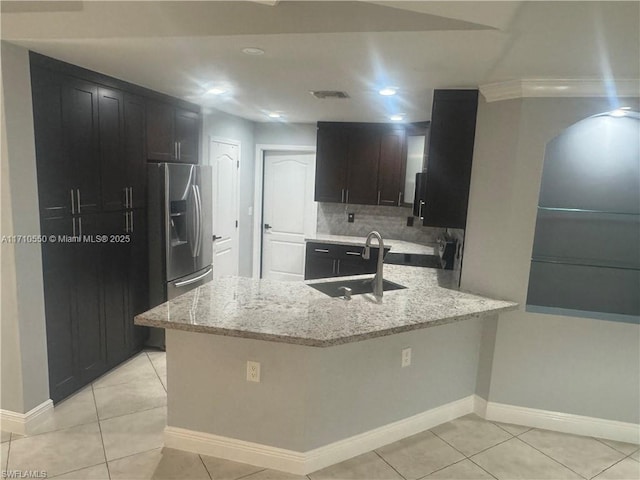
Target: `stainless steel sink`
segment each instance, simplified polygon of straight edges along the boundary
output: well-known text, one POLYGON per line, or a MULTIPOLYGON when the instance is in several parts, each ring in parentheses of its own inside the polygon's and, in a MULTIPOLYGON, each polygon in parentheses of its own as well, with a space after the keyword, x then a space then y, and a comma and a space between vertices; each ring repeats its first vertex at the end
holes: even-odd
MULTIPOLYGON (((373 285, 371 277, 366 279, 338 280, 331 282, 326 282, 309 284, 307 285, 331 297, 338 297, 343 296, 345 292, 339 287, 347 287, 351 289, 351 294, 354 295, 368 293, 373 293, 373 285)), ((406 287, 387 280, 383 280, 383 291, 405 289, 406 287)))

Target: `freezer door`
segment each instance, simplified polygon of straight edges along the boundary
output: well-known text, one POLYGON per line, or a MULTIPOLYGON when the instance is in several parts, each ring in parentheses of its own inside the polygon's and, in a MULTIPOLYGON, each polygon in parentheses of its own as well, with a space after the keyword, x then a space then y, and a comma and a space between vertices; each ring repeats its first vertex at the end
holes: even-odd
POLYGON ((197 169, 195 190, 196 189, 199 214, 199 223, 197 249, 195 261, 195 269, 200 270, 212 264, 213 256, 212 223, 212 167, 208 166, 201 166, 197 169))
POLYGON ((167 300, 170 300, 198 287, 213 279, 212 267, 210 265, 205 268, 188 276, 177 279, 167 284, 167 300))
POLYGON ((165 223, 167 244, 166 248, 167 282, 192 273, 197 270, 196 261, 198 244, 199 218, 199 211, 196 184, 197 166, 193 165, 171 164, 164 164, 165 170, 165 223))

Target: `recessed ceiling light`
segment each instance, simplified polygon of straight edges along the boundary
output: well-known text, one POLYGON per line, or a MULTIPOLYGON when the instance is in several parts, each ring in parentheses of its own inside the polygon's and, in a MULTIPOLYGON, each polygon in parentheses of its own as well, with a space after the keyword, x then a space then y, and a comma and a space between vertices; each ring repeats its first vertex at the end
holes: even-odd
POLYGON ((397 92, 397 88, 395 87, 386 87, 382 89, 378 91, 378 93, 383 96, 392 96, 396 94, 397 92))
POLYGON ((258 56, 262 55, 266 52, 265 51, 259 48, 255 47, 249 47, 242 49, 242 52, 248 55, 258 56))
POLYGON ((270 118, 274 118, 275 119, 280 118, 282 117, 281 113, 277 112, 272 112, 268 113, 268 115, 270 118))
POLYGON ((223 87, 214 87, 207 90, 207 94, 215 95, 219 95, 223 94, 227 92, 227 89, 223 87))
POLYGON ((392 121, 403 121, 405 116, 405 114, 393 114, 395 115, 390 115, 389 118, 392 121))

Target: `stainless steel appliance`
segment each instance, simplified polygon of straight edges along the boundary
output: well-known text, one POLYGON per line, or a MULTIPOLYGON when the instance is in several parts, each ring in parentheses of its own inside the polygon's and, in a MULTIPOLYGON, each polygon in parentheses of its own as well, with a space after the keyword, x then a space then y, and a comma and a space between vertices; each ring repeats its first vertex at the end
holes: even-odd
MULTIPOLYGON (((151 307, 161 304, 203 284, 213 278, 212 271, 213 248, 212 243, 212 200, 211 167, 186 164, 160 163, 148 165, 148 189, 150 301, 151 307)), ((164 329, 152 329, 148 343, 149 346, 164 348, 164 329)))

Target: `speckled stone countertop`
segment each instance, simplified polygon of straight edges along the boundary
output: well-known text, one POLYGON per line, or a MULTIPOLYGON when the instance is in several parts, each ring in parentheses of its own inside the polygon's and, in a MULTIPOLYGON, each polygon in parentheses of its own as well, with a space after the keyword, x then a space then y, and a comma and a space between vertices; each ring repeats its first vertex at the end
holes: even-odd
MULTIPOLYGON (((285 282, 237 277, 221 277, 137 316, 134 323, 140 325, 319 347, 326 347, 474 318, 515 309, 518 304, 483 297, 446 288, 452 281, 451 272, 427 268, 385 265, 384 278, 403 285, 405 289, 384 292, 381 304, 370 294, 356 295, 349 301, 329 297, 305 284, 337 280, 334 278, 309 282, 285 282)), ((371 278, 371 275, 345 278, 371 278)))
MULTIPOLYGON (((430 255, 434 254, 434 249, 435 245, 424 245, 401 240, 387 239, 383 237, 383 242, 386 247, 390 247, 392 252, 398 253, 421 254, 425 254, 430 255)), ((307 241, 334 244, 361 246, 365 246, 366 237, 360 237, 336 235, 324 234, 319 233, 304 239, 307 241)), ((373 241, 371 246, 377 246, 377 242, 373 241)))

